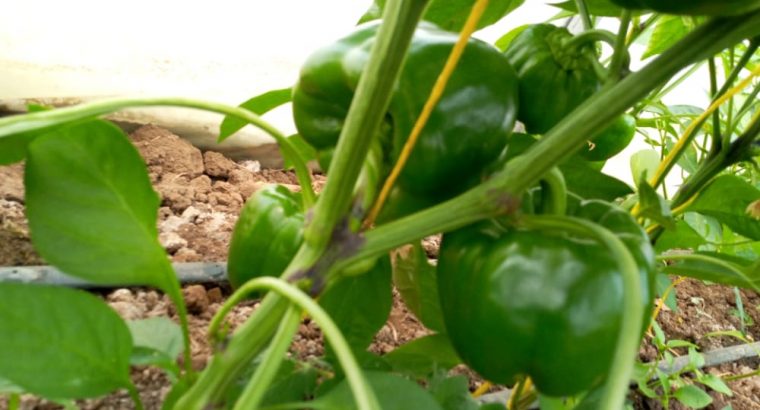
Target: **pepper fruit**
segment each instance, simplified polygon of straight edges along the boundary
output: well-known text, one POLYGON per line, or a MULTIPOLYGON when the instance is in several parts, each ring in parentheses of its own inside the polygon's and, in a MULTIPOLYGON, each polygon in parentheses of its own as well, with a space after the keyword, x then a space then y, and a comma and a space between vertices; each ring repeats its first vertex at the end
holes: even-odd
POLYGON ((528 27, 515 37, 504 53, 517 72, 519 83, 519 98, 518 119, 524 124, 527 131, 532 134, 544 134, 584 101, 599 90, 602 84, 594 68, 595 52, 592 46, 585 45, 569 48, 564 44, 574 37, 567 29, 548 24, 536 24, 528 27))
POLYGON ((624 114, 616 119, 600 133, 593 137, 588 145, 579 152, 580 156, 589 161, 604 161, 616 155, 628 146, 635 134, 636 128, 636 120, 632 115, 624 114))
MULTIPOLYGON (((439 199, 451 197, 479 181, 477 177, 487 164, 495 160, 507 142, 507 137, 514 124, 517 107, 517 79, 509 61, 496 48, 482 41, 470 39, 440 101, 435 108, 398 180, 398 186, 414 195, 439 199)), ((373 22, 361 26, 353 33, 318 51, 305 61, 293 94, 293 110, 296 127, 303 138, 320 152, 330 150, 336 144, 361 74, 366 62, 379 25, 373 22)), ((429 23, 421 23, 416 30, 388 109, 386 132, 380 136, 387 168, 395 162, 445 62, 458 38, 458 34, 444 31, 429 23)))
POLYGON ((233 230, 228 257, 228 280, 233 288, 237 288, 249 280, 260 276, 280 276, 287 266, 303 241, 304 214, 301 208, 300 193, 295 193, 280 185, 268 185, 254 193, 247 201, 233 230))
POLYGON ((694 16, 698 15, 713 16, 731 16, 743 14, 760 8, 760 0, 612 0, 612 2, 624 8, 636 10, 650 10, 662 13, 681 15, 690 15, 694 16))
MULTIPOLYGON (((510 383, 520 374, 530 376, 539 391, 550 396, 568 396, 587 390, 603 382, 609 370, 617 340, 622 314, 623 286, 618 264, 603 245, 593 240, 566 233, 504 228, 492 220, 443 235, 438 265, 438 286, 445 326, 453 345, 463 361, 484 377, 496 383, 510 383)), ((631 252, 639 266, 645 311, 639 313, 648 317, 654 292, 654 252, 644 231, 626 211, 604 201, 584 200, 570 205, 567 214, 597 223, 616 234, 631 252)))

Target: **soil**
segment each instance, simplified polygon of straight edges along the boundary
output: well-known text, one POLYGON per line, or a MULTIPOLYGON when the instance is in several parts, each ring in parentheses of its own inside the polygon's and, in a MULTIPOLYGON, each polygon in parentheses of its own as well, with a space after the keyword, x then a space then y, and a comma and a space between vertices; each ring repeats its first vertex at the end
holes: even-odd
MULTIPOLYGON (((290 171, 262 169, 256 161, 233 161, 214 151, 202 152, 179 137, 161 128, 149 125, 138 129, 129 135, 146 162, 152 183, 162 199, 158 217, 160 240, 174 262, 224 261, 233 226, 246 198, 267 183, 282 183, 297 191, 295 175, 290 171)), ((686 340, 697 344, 703 351, 742 343, 731 337, 708 337, 711 332, 739 330, 741 326, 733 289, 686 279, 676 287, 678 309, 674 312, 665 307, 657 320, 668 339, 686 340)), ((24 212, 23 165, 0 166, 0 266, 40 265, 45 263, 32 248, 24 212)), ((192 345, 192 367, 203 369, 211 351, 205 337, 208 323, 230 292, 226 283, 186 285, 183 290, 189 308, 192 345)), ((125 319, 167 316, 177 318, 167 297, 149 288, 113 289, 102 294, 105 300, 125 319)), ((396 296, 389 320, 376 336, 370 350, 379 354, 384 354, 405 343, 429 333, 396 296)), ((729 405, 734 409, 760 409, 760 375, 727 382, 733 392, 732 398, 708 390, 715 400, 709 409, 721 409, 729 405)), ((141 367, 132 369, 132 375, 147 409, 158 409, 169 388, 169 381, 158 369, 141 367)), ((306 318, 292 344, 291 354, 302 359, 318 357, 323 353, 322 338, 318 328, 306 318)), ((746 315, 745 332, 749 340, 760 340, 760 296, 751 291, 740 291, 746 315)), ((124 391, 106 397, 77 402, 82 409, 132 409, 132 402, 124 391)), ((719 376, 735 376, 757 371, 760 359, 753 358, 705 370, 719 376)), ((253 300, 237 305, 228 316, 233 328, 246 320, 257 305, 253 300)), ((53 409, 62 407, 31 397, 23 397, 22 409, 53 409)), ((662 409, 660 402, 635 395, 636 409, 662 409)), ((647 337, 640 351, 641 360, 656 360, 656 350, 647 337)), ((431 237, 423 242, 430 258, 436 257, 440 237, 431 237)), ((476 389, 483 381, 462 367, 455 371, 470 375, 472 389, 476 389)), ((321 190, 325 178, 315 174, 314 189, 321 190)), ((672 400, 670 409, 686 408, 672 400)), ((5 408, 6 402, 0 398, 0 409, 5 408)), ((675 354, 685 354, 684 350, 675 349, 675 354)))

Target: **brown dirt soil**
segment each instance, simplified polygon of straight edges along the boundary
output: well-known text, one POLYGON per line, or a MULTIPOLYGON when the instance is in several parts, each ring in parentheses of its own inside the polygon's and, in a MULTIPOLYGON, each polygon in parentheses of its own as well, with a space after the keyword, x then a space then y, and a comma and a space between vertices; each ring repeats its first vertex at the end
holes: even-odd
MULTIPOLYGON (((256 161, 235 162, 210 150, 203 153, 182 139, 159 127, 143 126, 130 135, 146 162, 152 183, 162 199, 158 222, 161 242, 174 262, 225 261, 230 236, 238 214, 246 198, 266 183, 280 183, 299 189, 293 172, 261 169, 256 161)), ((678 312, 664 309, 658 320, 668 338, 692 341, 705 350, 738 344, 737 340, 726 337, 704 337, 710 332, 740 329, 733 289, 714 285, 709 286, 697 281, 687 280, 677 286, 678 312)), ((0 167, 0 266, 35 265, 45 263, 33 250, 24 214, 23 164, 0 167)), ((192 367, 202 369, 208 360, 210 349, 205 337, 208 324, 229 292, 226 284, 186 285, 183 290, 189 308, 192 345, 192 367)), ((110 290, 102 296, 125 320, 168 315, 176 320, 175 312, 167 297, 153 290, 140 288, 110 290)), ((428 332, 406 308, 395 294, 393 308, 387 324, 378 332, 370 351, 383 354, 428 332)), ((760 377, 756 376, 728 383, 735 395, 729 398, 711 391, 715 400, 709 409, 720 409, 729 404, 735 409, 760 409, 760 377)), ((169 382, 162 372, 153 368, 133 368, 132 375, 147 409, 158 409, 169 388, 169 382)), ((291 354, 302 359, 317 357, 323 353, 322 337, 317 327, 307 319, 303 322, 291 348, 291 354)), ((760 297, 752 292, 742 291, 743 305, 752 323, 745 327, 749 338, 760 341, 760 297)), ((124 391, 106 397, 77 402, 84 409, 132 409, 132 402, 124 391)), ((744 374, 757 370, 760 360, 753 359, 711 368, 709 372, 722 376, 744 374)), ((227 316, 233 328, 245 321, 256 307, 256 302, 250 301, 239 305, 227 316)), ((30 397, 23 397, 22 409, 56 409, 62 407, 30 397)), ((424 245, 429 257, 435 257, 441 237, 426 238, 424 245)), ((655 360, 656 350, 646 339, 641 348, 641 359, 655 360)), ((661 409, 658 402, 637 396, 636 400, 638 409, 661 409)), ((483 382, 465 369, 456 369, 472 376, 471 388, 475 388, 483 382)), ((315 175, 315 189, 321 189, 325 178, 315 175)), ((0 399, 0 410, 6 406, 4 399, 0 399)), ((670 408, 682 409, 677 403, 670 408)))

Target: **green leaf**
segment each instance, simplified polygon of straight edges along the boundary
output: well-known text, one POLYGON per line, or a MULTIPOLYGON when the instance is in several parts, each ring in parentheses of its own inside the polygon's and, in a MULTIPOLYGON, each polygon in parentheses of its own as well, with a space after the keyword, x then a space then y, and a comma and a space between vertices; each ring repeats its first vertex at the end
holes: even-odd
POLYGON ((675 222, 669 205, 667 201, 657 193, 654 189, 646 180, 641 178, 638 187, 639 200, 640 208, 639 215, 656 222, 667 229, 675 229, 675 222))
MULTIPOLYGON (((443 410, 431 395, 416 383, 389 373, 379 372, 365 372, 364 376, 372 388, 383 410, 406 410, 410 409, 421 410, 443 410)), ((353 396, 348 384, 345 380, 334 388, 314 401, 303 404, 307 407, 323 410, 352 410, 356 408, 353 396)))
POLYGON ((568 190, 586 199, 600 199, 608 201, 613 201, 618 198, 623 197, 634 192, 629 185, 611 176, 605 174, 595 169, 587 161, 574 158, 570 160, 564 163, 559 167, 565 178, 568 190))
MULTIPOLYGON (((664 274, 660 275, 656 275, 656 295, 662 296, 666 290, 671 286, 672 282, 669 276, 664 274)), ((673 288, 668 294, 665 300, 665 305, 669 308, 674 312, 678 312, 677 300, 676 297, 677 289, 673 288)))
POLYGON ((706 373, 708 374, 701 374, 697 377, 697 381, 709 387, 713 390, 720 393, 728 396, 732 396, 734 394, 731 390, 721 378, 713 374, 706 373))
POLYGON ((177 375, 179 370, 175 361, 183 349, 183 342, 181 328, 167 317, 155 317, 146 319, 126 321, 132 337, 134 349, 129 362, 134 365, 156 365, 171 372, 172 374, 177 375))
POLYGON ((167 291, 176 285, 176 279, 165 252, 158 241, 156 224, 159 201, 158 195, 152 189, 145 165, 139 154, 120 129, 105 121, 93 121, 81 124, 63 127, 36 139, 30 146, 25 172, 26 203, 31 235, 36 250, 49 262, 68 274, 96 283, 125 285, 130 284, 153 285, 167 291))
POLYGON ((0 376, 0 395, 9 394, 21 394, 25 391, 20 387, 14 384, 10 381, 0 376))
POLYGON ((429 329, 440 332, 444 331, 444 327, 438 293, 435 267, 428 262, 426 254, 419 242, 414 244, 400 248, 395 255, 393 270, 393 282, 409 310, 429 329))
POLYGON ((129 359, 132 343, 128 329, 120 317, 100 299, 84 291, 56 287, 10 283, 0 283, 0 371, 0 375, 32 394, 54 399, 94 397, 131 385, 129 377, 129 359))
POLYGON ((686 385, 677 389, 674 394, 677 400, 685 405, 695 409, 703 408, 712 403, 712 398, 706 392, 694 385, 686 385))
POLYGON ((689 33, 691 28, 685 17, 669 15, 662 15, 658 21, 655 27, 646 49, 641 57, 644 59, 662 53, 689 33))
POLYGON ((665 346, 670 349, 672 348, 676 348, 687 347, 694 348, 699 347, 693 343, 687 341, 681 340, 671 340, 667 342, 665 346))
POLYGON ((760 240, 760 215, 757 211, 758 206, 756 201, 760 200, 760 190, 736 175, 723 175, 718 177, 706 187, 694 202, 688 207, 688 211, 697 212, 704 215, 714 217, 737 233, 753 240, 760 240))
POLYGON ((469 389, 469 380, 463 375, 449 377, 437 377, 430 380, 428 388, 431 393, 444 410, 478 410, 480 407, 477 402, 473 399, 469 389))
POLYGON ((661 253, 668 250, 676 248, 698 250, 700 246, 706 243, 705 239, 701 236, 684 220, 678 220, 672 229, 665 230, 661 236, 657 240, 655 247, 656 252, 661 253))
POLYGON ((438 370, 448 370, 461 363, 461 361, 452 346, 447 336, 443 334, 435 334, 416 339, 397 348, 383 357, 390 364, 394 371, 400 373, 422 378, 427 376, 438 370))
MULTIPOLYGON (((389 257, 382 257, 369 271, 359 275, 342 278, 335 284, 329 288, 319 300, 319 304, 325 309, 343 334, 353 351, 357 352, 364 351, 370 344, 374 336, 386 322, 390 312, 392 303, 391 270, 389 257)), ((335 363, 332 350, 328 347, 327 359, 335 363)))
POLYGON ((510 43, 522 32, 526 29, 532 25, 526 24, 517 27, 513 29, 496 40, 494 44, 500 51, 504 52, 508 48, 510 43))
MULTIPOLYGON (((260 95, 254 97, 241 104, 239 107, 244 108, 258 115, 262 115, 271 110, 291 101, 292 97, 292 88, 286 88, 266 92, 260 95)), ((220 134, 217 142, 221 142, 244 127, 247 123, 243 120, 237 117, 225 116, 220 126, 220 134)))
POLYGON ((728 255, 711 252, 699 252, 690 257, 686 257, 664 267, 664 271, 669 274, 685 276, 717 283, 748 288, 760 291, 760 265, 756 262, 728 255))
MULTIPOLYGON (((303 137, 298 134, 294 134, 285 138, 290 141, 292 146, 296 151, 300 157, 307 161, 316 160, 317 156, 316 150, 303 139, 303 137)), ((283 167, 287 169, 293 168, 293 163, 289 157, 281 149, 281 154, 284 160, 284 164, 283 167)))
MULTIPOLYGON (((429 5, 422 19, 431 22, 437 25, 445 30, 459 32, 462 28, 476 0, 432 0, 429 5)), ((480 29, 492 25, 523 4, 525 0, 491 0, 478 23, 477 28, 480 29)), ((385 0, 375 0, 375 2, 360 20, 360 23, 380 18, 386 2, 385 0)))
MULTIPOLYGON (((586 6, 591 15, 607 17, 620 17, 623 11, 623 9, 610 1, 611 0, 585 0, 586 6)), ((568 11, 575 13, 579 12, 578 11, 574 0, 569 0, 559 3, 549 3, 549 5, 568 11)))
POLYGON ((630 165, 635 186, 640 186, 642 178, 642 176, 654 176, 660 163, 660 156, 658 152, 652 149, 646 149, 637 152, 632 155, 630 159, 630 165))

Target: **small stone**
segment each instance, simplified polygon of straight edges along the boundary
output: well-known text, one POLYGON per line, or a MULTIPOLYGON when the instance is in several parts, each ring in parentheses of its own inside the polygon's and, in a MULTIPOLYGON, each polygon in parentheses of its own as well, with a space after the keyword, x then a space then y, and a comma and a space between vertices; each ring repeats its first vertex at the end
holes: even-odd
POLYGON ((177 252, 180 248, 187 246, 187 241, 180 236, 174 232, 164 232, 159 235, 159 241, 169 254, 173 254, 177 252))
POLYGON ((109 295, 107 299, 112 302, 130 302, 134 300, 134 296, 130 290, 125 288, 121 288, 114 291, 109 295))
POLYGON ((183 293, 188 311, 194 314, 199 314, 208 309, 209 301, 205 288, 201 285, 192 285, 183 289, 183 293))
POLYGON ((145 313, 144 309, 138 304, 133 303, 124 301, 116 301, 109 304, 123 319, 128 320, 132 320, 139 319, 143 317, 145 313))
POLYGON ((223 299, 223 295, 221 290, 219 287, 215 287, 210 289, 207 291, 207 296, 210 303, 220 303, 223 299))
POLYGON ((227 178, 232 170, 237 169, 237 164, 219 153, 211 151, 207 151, 203 155, 205 169, 205 173, 210 176, 220 178, 227 178))
POLYGON ((256 173, 261 171, 261 165, 259 161, 253 160, 248 160, 244 161, 241 161, 239 165, 244 168, 252 172, 256 173))

